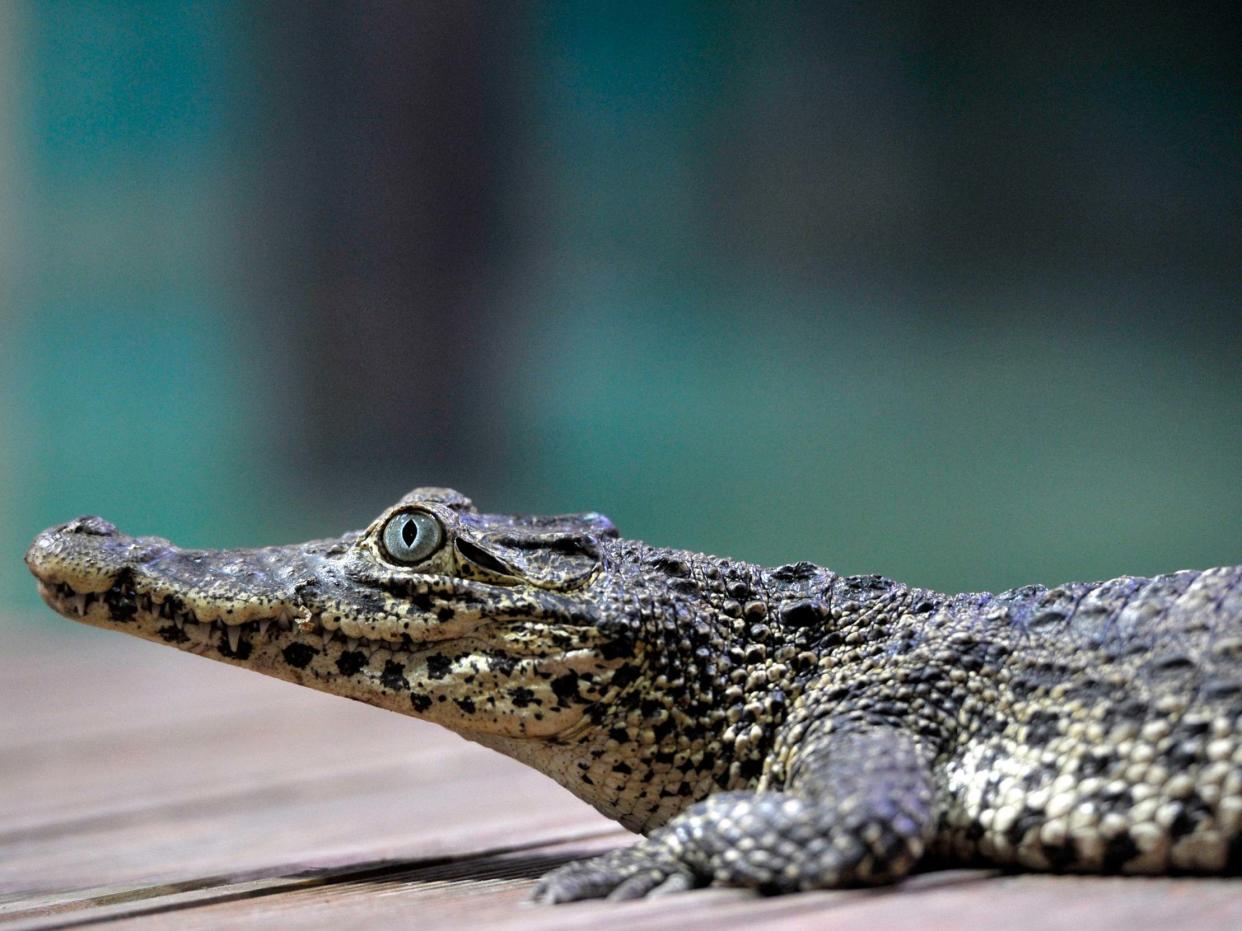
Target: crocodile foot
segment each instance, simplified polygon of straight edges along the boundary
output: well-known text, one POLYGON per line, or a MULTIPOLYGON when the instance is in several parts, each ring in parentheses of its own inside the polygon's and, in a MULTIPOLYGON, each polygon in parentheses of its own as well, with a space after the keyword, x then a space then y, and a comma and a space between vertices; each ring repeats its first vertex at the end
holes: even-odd
POLYGON ((904 877, 922 853, 927 828, 924 819, 910 816, 895 807, 854 803, 848 810, 778 792, 737 792, 720 793, 694 806, 637 844, 590 859, 567 864, 544 877, 535 890, 534 900, 550 904, 590 898, 629 899, 682 891, 711 883, 752 888, 766 894, 889 883, 904 877))

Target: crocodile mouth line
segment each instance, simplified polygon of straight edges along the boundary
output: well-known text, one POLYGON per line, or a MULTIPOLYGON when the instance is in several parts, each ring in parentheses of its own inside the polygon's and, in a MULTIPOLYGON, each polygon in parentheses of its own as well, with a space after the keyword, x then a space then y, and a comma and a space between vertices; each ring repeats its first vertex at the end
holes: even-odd
POLYGON ((106 606, 108 614, 103 620, 122 629, 132 621, 163 619, 181 635, 162 639, 184 645, 192 652, 224 637, 231 652, 237 654, 243 642, 257 642, 267 638, 270 630, 291 633, 317 647, 325 648, 335 642, 344 651, 362 651, 372 654, 380 650, 408 653, 417 653, 420 643, 404 632, 398 640, 346 635, 340 628, 325 626, 322 621, 323 612, 309 610, 300 615, 281 605, 271 617, 237 622, 202 618, 180 598, 171 594, 158 599, 148 593, 139 592, 123 572, 109 589, 103 591, 79 592, 66 583, 38 582, 40 595, 60 613, 90 625, 96 624, 90 609, 99 603, 106 606))
POLYGON ((140 619, 164 619, 183 634, 197 631, 204 635, 201 639, 208 640, 216 634, 226 638, 233 653, 238 651, 242 638, 251 639, 265 636, 273 624, 286 631, 292 630, 295 618, 289 611, 281 611, 271 617, 230 624, 220 619, 200 619, 193 609, 173 594, 159 599, 124 583, 124 574, 106 591, 78 592, 66 583, 38 582, 41 596, 63 614, 90 624, 93 620, 90 616, 91 607, 102 602, 107 608, 109 621, 119 626, 140 619))
MULTIPOLYGON (((382 651, 397 655, 415 655, 433 645, 457 638, 420 640, 403 631, 397 638, 349 635, 336 624, 324 621, 325 616, 335 618, 329 613, 308 608, 297 611, 283 605, 276 605, 272 616, 234 622, 223 618, 202 618, 181 597, 171 594, 160 597, 138 590, 128 570, 123 570, 106 590, 79 592, 67 583, 38 580, 39 593, 45 601, 61 614, 91 626, 106 626, 144 636, 148 634, 130 626, 134 622, 147 622, 151 632, 164 642, 196 654, 214 646, 240 657, 246 643, 257 645, 283 634, 321 650, 334 647, 342 652, 361 652, 372 659, 382 651), (106 606, 107 615, 100 615, 97 605, 106 606), (169 622, 160 627, 158 620, 169 622)), ((477 603, 471 593, 453 592, 459 602, 477 603)))

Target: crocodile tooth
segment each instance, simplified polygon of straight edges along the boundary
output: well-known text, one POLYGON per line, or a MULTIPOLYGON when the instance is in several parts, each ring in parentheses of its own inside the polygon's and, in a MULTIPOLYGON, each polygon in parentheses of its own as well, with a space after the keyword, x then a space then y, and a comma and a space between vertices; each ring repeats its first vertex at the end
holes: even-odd
POLYGON ((180 614, 173 614, 172 620, 179 630, 184 631, 185 617, 180 614))
POLYGON ((257 621, 257 632, 260 637, 265 636, 268 629, 271 623, 270 617, 257 621))
POLYGON ((349 651, 356 651, 359 643, 359 638, 355 637, 348 637, 346 640, 346 646, 349 651))
POLYGON ((227 626, 227 634, 230 650, 236 654, 240 642, 241 630, 240 626, 227 626))

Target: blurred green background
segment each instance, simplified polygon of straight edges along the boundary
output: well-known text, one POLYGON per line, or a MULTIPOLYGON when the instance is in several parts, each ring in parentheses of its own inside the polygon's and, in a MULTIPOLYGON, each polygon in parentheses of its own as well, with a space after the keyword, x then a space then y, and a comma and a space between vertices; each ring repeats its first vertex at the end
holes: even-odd
POLYGON ((415 484, 451 484, 493 511, 603 510, 630 536, 772 563, 799 558, 956 591, 1242 562, 1242 16, 1236 3, 982 9, 966 4, 618 4, 42 2, 0 2, 0 604, 42 618, 20 554, 38 529, 86 512, 190 545, 263 545, 355 529, 415 484))

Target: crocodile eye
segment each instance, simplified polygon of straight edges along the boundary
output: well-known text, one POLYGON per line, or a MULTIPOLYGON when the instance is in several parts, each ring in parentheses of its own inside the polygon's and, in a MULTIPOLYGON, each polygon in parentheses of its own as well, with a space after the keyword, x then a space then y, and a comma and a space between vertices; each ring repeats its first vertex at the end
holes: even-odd
POLYGON ((441 546, 444 536, 440 522, 433 516, 424 511, 396 513, 385 525, 382 532, 383 547, 389 556, 398 563, 411 564, 424 560, 441 546))

